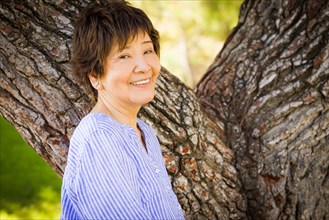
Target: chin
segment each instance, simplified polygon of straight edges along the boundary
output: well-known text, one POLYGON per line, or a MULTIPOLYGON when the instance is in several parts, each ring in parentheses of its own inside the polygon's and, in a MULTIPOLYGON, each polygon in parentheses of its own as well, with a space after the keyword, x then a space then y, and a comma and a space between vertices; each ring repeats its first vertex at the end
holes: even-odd
POLYGON ((135 101, 141 105, 144 105, 149 103, 150 102, 154 99, 154 93, 153 95, 142 97, 139 99, 135 101))

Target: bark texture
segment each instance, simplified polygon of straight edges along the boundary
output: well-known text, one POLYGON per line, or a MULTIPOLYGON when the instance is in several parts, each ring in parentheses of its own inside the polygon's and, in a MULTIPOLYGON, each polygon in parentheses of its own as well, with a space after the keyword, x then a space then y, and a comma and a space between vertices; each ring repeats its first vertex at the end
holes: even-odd
MULTIPOLYGON (((164 158, 176 193, 188 219, 328 219, 329 193, 328 167, 329 163, 329 115, 328 111, 329 81, 329 48, 328 44, 329 10, 328 1, 273 1, 245 1, 241 9, 239 24, 196 89, 196 94, 163 68, 157 84, 155 100, 141 110, 140 116, 156 130, 164 153, 164 158)), ((62 176, 65 166, 70 136, 82 117, 90 110, 94 103, 91 93, 79 85, 70 73, 70 44, 74 22, 78 12, 89 1, 14 0, 0 2, 0 113, 17 128, 23 137, 58 174, 62 176)))
POLYGON ((196 89, 198 99, 210 117, 215 121, 219 118, 225 126, 226 143, 235 153, 236 165, 243 188, 242 192, 248 199, 248 218, 253 219, 329 219, 329 179, 328 175, 329 159, 329 24, 329 1, 263 1, 246 1, 241 9, 239 24, 227 41, 225 47, 220 53, 196 89))
MULTIPOLYGON (((1 114, 16 127, 23 137, 58 174, 62 176, 65 166, 70 136, 82 117, 89 112, 94 103, 91 93, 80 86, 71 74, 69 65, 70 55, 70 42, 73 29, 72 24, 78 12, 86 3, 78 2, 39 1, 32 0, 30 1, 1 1, 0 12, 1 23, 0 27, 1 87, 0 108, 1 114)), ((232 151, 224 143, 224 137, 223 128, 216 125, 203 114, 192 90, 187 87, 163 68, 157 84, 157 92, 154 102, 142 109, 140 116, 157 131, 158 137, 162 146, 167 167, 172 179, 174 189, 185 212, 187 219, 234 219, 245 218, 246 202, 239 191, 241 187, 234 164, 232 151)))

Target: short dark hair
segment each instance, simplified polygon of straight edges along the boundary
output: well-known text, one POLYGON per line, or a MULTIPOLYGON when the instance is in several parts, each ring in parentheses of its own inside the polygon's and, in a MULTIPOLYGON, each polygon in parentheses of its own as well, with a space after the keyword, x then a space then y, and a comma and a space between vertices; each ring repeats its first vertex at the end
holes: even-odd
MULTIPOLYGON (((159 34, 146 14, 140 9, 133 7, 127 2, 123 0, 102 0, 91 4, 82 11, 76 23, 73 38, 72 64, 73 70, 73 74, 85 84, 91 86, 89 79, 89 74, 94 73, 98 78, 104 75, 104 66, 105 60, 112 48, 113 44, 118 44, 119 49, 123 49, 127 44, 129 39, 134 38, 140 30, 148 34, 153 44, 155 52, 159 57, 160 51, 159 38, 159 34)), ((97 92, 92 88, 94 92, 97 92)))

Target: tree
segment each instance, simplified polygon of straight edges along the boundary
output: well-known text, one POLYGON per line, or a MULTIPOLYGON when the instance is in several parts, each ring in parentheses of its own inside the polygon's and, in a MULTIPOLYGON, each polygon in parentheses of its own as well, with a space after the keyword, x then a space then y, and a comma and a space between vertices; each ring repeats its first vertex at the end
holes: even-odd
MULTIPOLYGON (((306 0, 258 1, 246 0, 241 7, 239 21, 211 66, 193 91, 163 68, 158 82, 155 100, 141 110, 140 116, 156 130, 163 149, 165 161, 176 193, 188 218, 201 219, 329 219, 329 174, 329 98, 329 2, 325 0, 306 0)), ((72 25, 79 11, 88 1, 71 1, 35 0, 17 1, 1 1, 0 14, 0 55, 1 63, 0 114, 13 124, 23 137, 59 175, 63 175, 70 136, 82 117, 90 110, 94 100, 89 91, 77 84, 70 72, 70 43, 72 35, 72 25)))

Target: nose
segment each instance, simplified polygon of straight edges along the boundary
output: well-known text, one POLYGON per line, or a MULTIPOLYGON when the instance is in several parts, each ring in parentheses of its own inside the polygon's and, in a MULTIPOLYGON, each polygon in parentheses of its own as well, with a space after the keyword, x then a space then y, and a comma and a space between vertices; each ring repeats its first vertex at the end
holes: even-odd
POLYGON ((135 70, 133 70, 137 73, 145 73, 149 71, 151 67, 150 66, 148 62, 145 58, 144 56, 139 56, 135 58, 135 64, 136 62, 135 70))

